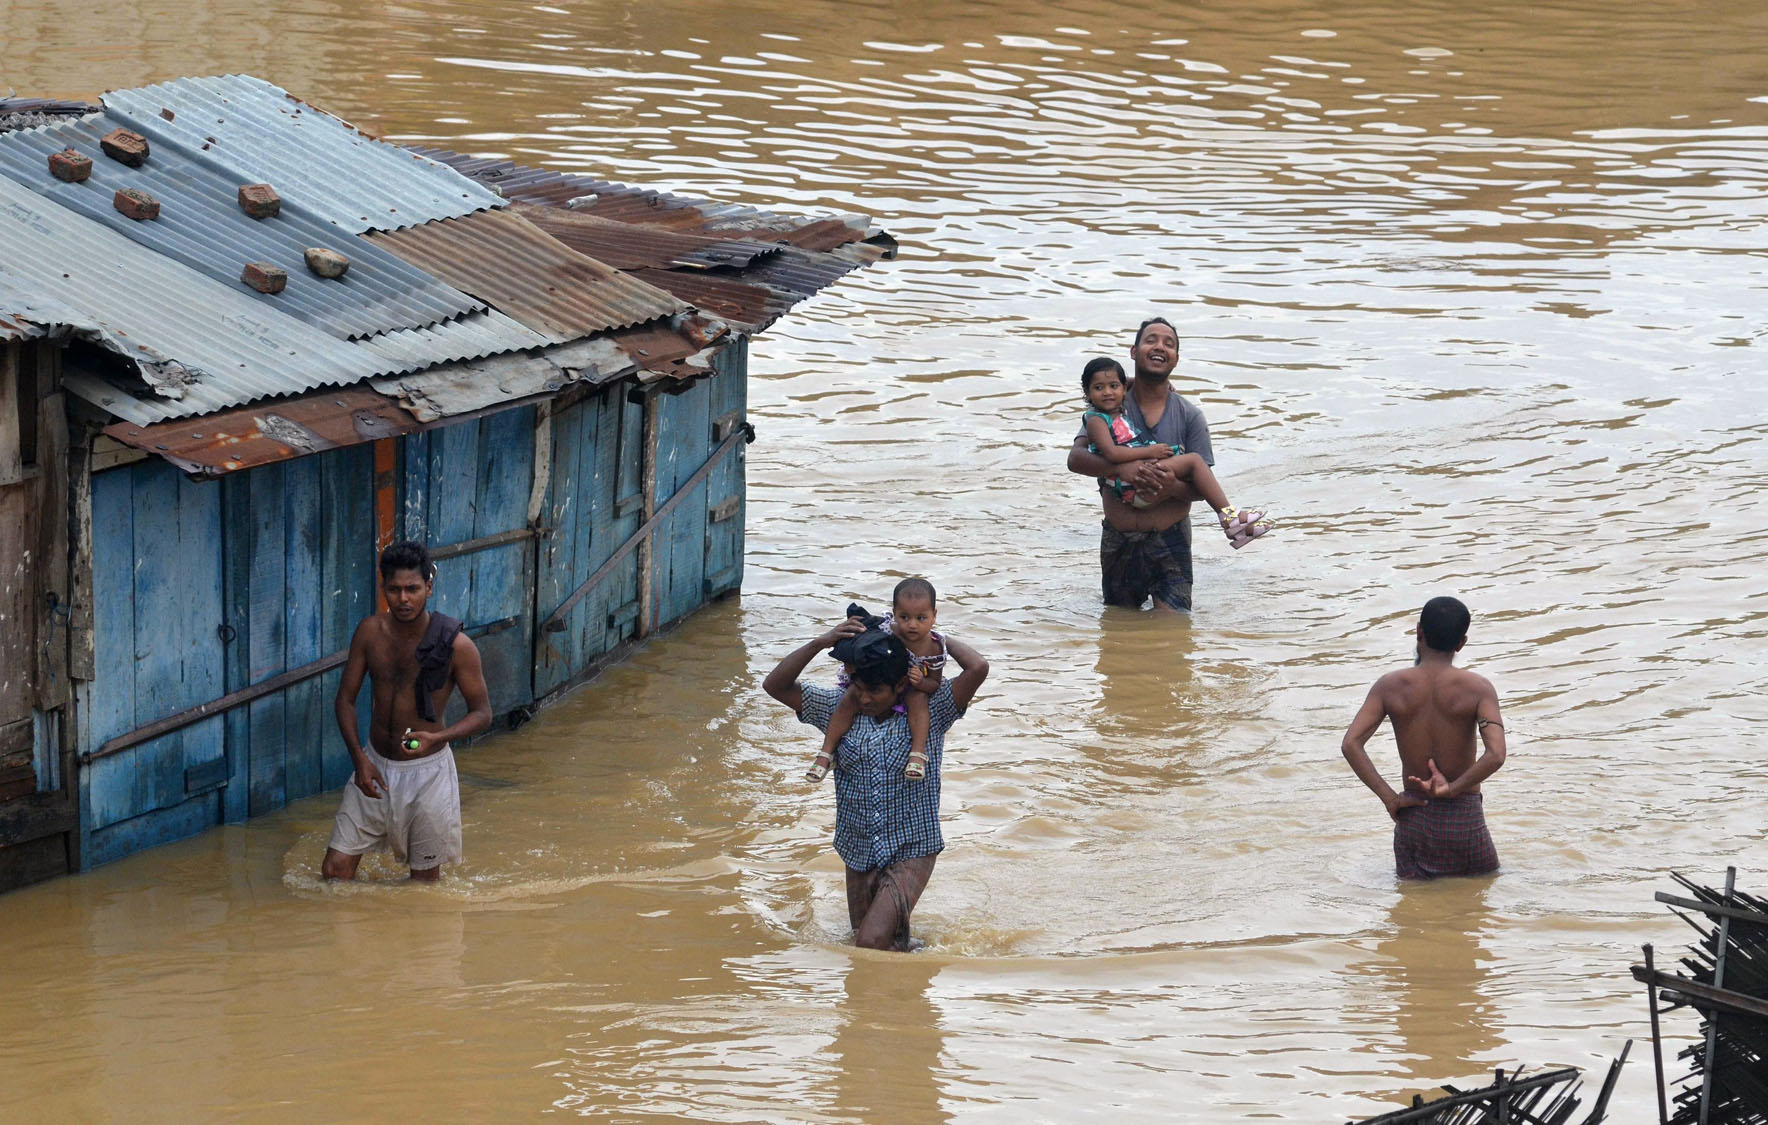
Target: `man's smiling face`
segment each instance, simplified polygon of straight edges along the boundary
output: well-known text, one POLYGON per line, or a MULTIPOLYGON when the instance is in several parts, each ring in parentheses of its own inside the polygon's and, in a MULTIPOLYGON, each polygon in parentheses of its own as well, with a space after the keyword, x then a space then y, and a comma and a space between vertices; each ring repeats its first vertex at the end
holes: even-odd
POLYGON ((1169 376, 1176 365, 1179 353, 1178 339, 1174 330, 1165 323, 1149 323, 1141 332, 1130 352, 1137 376, 1149 376, 1158 381, 1169 376))

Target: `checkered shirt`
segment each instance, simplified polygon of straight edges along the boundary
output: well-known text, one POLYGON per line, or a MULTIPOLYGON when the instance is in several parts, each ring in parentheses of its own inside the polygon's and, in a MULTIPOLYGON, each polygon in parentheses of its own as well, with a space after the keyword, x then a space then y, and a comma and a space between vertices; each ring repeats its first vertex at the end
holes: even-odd
MULTIPOLYGON (((953 703, 949 684, 943 684, 929 698, 930 724, 927 748, 928 763, 924 779, 912 782, 904 777, 911 741, 906 715, 894 712, 882 721, 860 714, 838 745, 834 765, 837 808, 833 845, 846 866, 863 872, 911 858, 939 853, 944 845, 938 819, 943 745, 946 732, 963 714, 953 703)), ((843 692, 818 685, 801 685, 802 703, 798 720, 825 732, 843 692)))

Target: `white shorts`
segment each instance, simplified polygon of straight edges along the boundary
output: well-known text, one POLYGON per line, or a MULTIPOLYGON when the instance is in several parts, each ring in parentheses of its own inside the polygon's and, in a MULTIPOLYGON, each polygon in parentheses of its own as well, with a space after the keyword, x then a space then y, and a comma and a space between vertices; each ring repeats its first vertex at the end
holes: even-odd
POLYGON ((387 793, 376 799, 361 792, 354 779, 346 783, 328 847, 340 853, 359 856, 370 851, 391 849, 396 860, 419 872, 462 859, 462 838, 458 776, 450 745, 435 753, 416 760, 390 760, 369 747, 363 749, 384 780, 387 793))

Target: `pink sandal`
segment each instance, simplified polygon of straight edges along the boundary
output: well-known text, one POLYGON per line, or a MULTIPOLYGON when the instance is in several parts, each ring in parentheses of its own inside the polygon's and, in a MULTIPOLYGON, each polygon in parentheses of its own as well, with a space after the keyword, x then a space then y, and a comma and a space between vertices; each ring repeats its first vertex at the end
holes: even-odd
POLYGON ((1266 520, 1244 525, 1238 533, 1230 537, 1229 543, 1232 548, 1238 550, 1254 540, 1272 531, 1272 524, 1266 520))
POLYGON ((1237 509, 1230 506, 1217 511, 1218 518, 1232 548, 1239 549, 1272 530, 1272 525, 1265 517, 1264 511, 1256 509, 1237 509))

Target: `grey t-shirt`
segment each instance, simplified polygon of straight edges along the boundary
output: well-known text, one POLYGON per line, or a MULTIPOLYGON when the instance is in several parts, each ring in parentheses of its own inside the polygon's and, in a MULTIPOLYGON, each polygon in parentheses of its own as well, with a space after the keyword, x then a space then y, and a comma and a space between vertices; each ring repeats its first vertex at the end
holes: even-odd
MULTIPOLYGON (((1214 466, 1213 452, 1207 423, 1200 409, 1169 388, 1166 407, 1157 426, 1149 428, 1134 393, 1125 393, 1124 414, 1138 432, 1150 437, 1156 442, 1172 446, 1179 453, 1193 452, 1199 454, 1208 465, 1214 466)), ((1078 437, 1085 439, 1087 435, 1083 424, 1078 437)))

